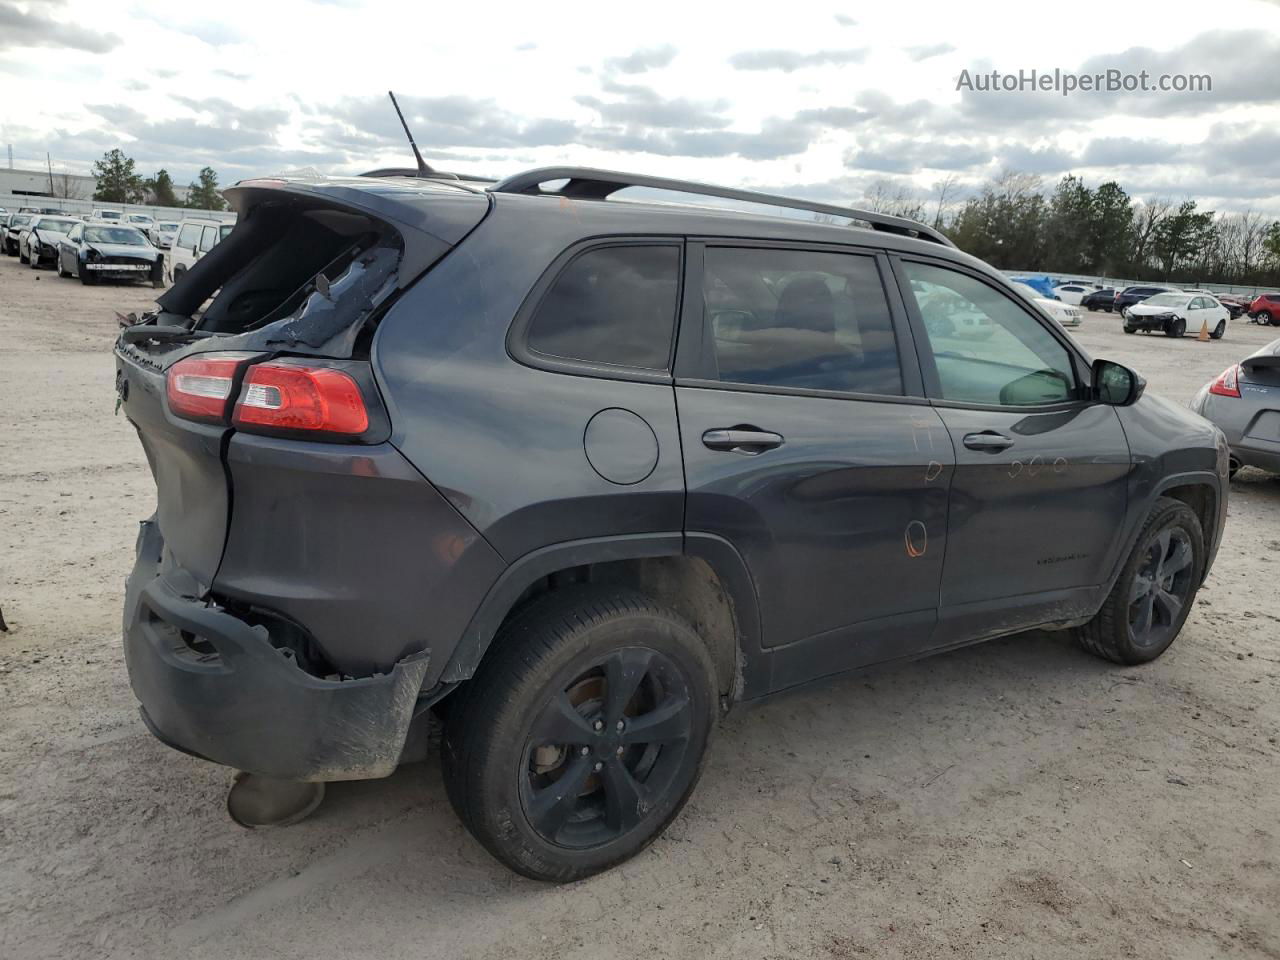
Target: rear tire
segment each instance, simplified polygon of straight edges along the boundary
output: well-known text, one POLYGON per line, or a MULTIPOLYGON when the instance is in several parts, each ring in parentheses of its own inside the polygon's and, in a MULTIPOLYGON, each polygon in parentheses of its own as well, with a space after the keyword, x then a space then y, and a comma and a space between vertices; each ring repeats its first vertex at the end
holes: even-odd
POLYGON ((1138 537, 1134 547, 1105 603, 1093 619, 1073 632, 1082 646, 1095 655, 1127 666, 1155 660, 1174 642, 1190 611, 1203 576, 1205 551, 1203 531, 1196 515, 1184 502, 1170 498, 1160 498, 1138 537))
POLYGON ((504 626, 476 673, 450 710, 441 752, 446 791, 462 822, 490 853, 513 870, 534 880, 567 882, 595 874, 635 855, 653 841, 680 811, 699 778, 716 711, 715 670, 706 646, 685 620, 629 588, 578 587, 556 591, 532 603, 504 626))
POLYGON ((1210 337, 1215 340, 1219 340, 1224 336, 1226 327, 1226 321, 1221 321, 1221 319, 1212 332, 1210 332, 1210 337))

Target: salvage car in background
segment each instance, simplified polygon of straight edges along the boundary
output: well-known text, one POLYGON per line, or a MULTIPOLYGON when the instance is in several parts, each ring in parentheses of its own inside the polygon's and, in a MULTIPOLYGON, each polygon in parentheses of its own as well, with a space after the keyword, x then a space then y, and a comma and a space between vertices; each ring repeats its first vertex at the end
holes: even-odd
POLYGON ((211 250, 230 232, 234 225, 225 221, 211 218, 187 217, 182 221, 168 253, 168 271, 173 280, 177 281, 186 271, 211 250))
POLYGON ((1116 291, 1112 288, 1104 288, 1085 295, 1081 301, 1081 306, 1088 310, 1112 312, 1116 295, 1116 291))
POLYGON ((131 213, 127 213, 121 221, 123 225, 131 226, 142 231, 149 239, 153 239, 152 235, 155 225, 155 219, 151 216, 147 214, 131 213))
POLYGON ((1227 330, 1229 311, 1210 296, 1177 291, 1156 294, 1127 308, 1123 313, 1125 334, 1133 334, 1139 330, 1150 331, 1157 330, 1170 337, 1182 337, 1189 328, 1195 334, 1206 324, 1211 339, 1221 339, 1227 330))
POLYGON ((1076 306, 1080 306, 1084 297, 1101 289, 1100 284, 1072 281, 1053 287, 1054 292, 1058 299, 1065 303, 1076 306))
POLYGON ((1200 390, 1190 405, 1193 410, 1210 420, 1224 432, 1231 449, 1230 471, 1232 475, 1244 464, 1280 474, 1280 338, 1256 351, 1238 364, 1234 364, 1200 390))
POLYGON ((1179 288, 1167 285, 1157 285, 1152 284, 1130 286, 1117 293, 1113 302, 1113 310, 1123 314, 1125 309, 1150 297, 1162 293, 1175 291, 1179 288))
POLYGON ((179 229, 181 223, 177 221, 157 221, 150 233, 153 244, 163 250, 168 250, 172 245, 179 229))
POLYGON ((19 235, 19 257, 21 262, 28 263, 33 269, 37 269, 43 264, 53 265, 57 263, 59 244, 64 241, 70 230, 82 222, 70 217, 40 216, 35 218, 19 235))
POLYGON ((1046 313, 1064 327, 1071 326, 1079 326, 1083 318, 1083 311, 1078 307, 1070 306, 1060 300, 1051 299, 1045 296, 1036 288, 1022 281, 1014 280, 1011 285, 1017 290, 1033 302, 1046 313))
POLYGON ((35 215, 30 213, 19 212, 9 216, 0 233, 0 241, 5 255, 12 256, 18 256, 20 234, 30 223, 35 215))
POLYGON ((1250 317, 1259 324, 1266 325, 1280 325, 1280 293, 1269 293, 1259 295, 1250 304, 1248 310, 1250 317))
POLYGON ((57 264, 59 277, 78 277, 84 285, 90 285, 103 280, 151 280, 156 287, 163 284, 163 255, 140 230, 132 227, 98 223, 81 223, 74 226, 59 244, 57 264))
POLYGON ((1229 310, 1231 319, 1236 319, 1245 314, 1248 310, 1251 299, 1233 294, 1223 293, 1212 294, 1218 302, 1229 310))

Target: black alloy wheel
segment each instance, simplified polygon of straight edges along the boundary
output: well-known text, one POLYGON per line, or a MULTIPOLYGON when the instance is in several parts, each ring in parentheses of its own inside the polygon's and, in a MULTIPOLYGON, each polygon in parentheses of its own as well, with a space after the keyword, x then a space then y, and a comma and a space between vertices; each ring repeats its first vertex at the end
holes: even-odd
POLYGON ((690 737, 693 711, 687 682, 671 659, 642 647, 615 649, 553 696, 535 721, 525 745, 521 794, 522 808, 536 832, 548 842, 571 848, 587 848, 609 843, 635 827, 680 772, 690 737))

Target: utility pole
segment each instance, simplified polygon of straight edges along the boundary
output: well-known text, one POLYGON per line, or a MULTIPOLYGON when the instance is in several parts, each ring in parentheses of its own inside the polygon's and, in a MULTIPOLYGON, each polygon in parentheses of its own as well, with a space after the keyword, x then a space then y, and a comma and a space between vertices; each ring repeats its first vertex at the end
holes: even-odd
POLYGON ((48 174, 49 178, 50 192, 50 197, 56 197, 56 191, 51 166, 51 158, 49 153, 47 151, 46 156, 48 174))
POLYGON ((8 169, 12 170, 14 165, 13 156, 13 151, 12 144, 7 144, 8 164, 8 169))

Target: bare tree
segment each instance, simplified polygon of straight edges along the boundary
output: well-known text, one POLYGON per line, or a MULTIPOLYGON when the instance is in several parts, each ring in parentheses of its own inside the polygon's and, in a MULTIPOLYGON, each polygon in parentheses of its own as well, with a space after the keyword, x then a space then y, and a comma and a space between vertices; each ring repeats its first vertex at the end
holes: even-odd
POLYGON ((886 214, 921 221, 924 217, 924 206, 911 188, 901 185, 896 186, 883 178, 873 182, 864 195, 864 206, 872 212, 886 214))
POLYGON ((1252 280, 1263 258, 1266 238, 1270 224, 1264 216, 1256 211, 1249 209, 1238 216, 1238 258, 1240 277, 1244 282, 1252 280))
POLYGON ((1137 206, 1134 217, 1134 236, 1133 261, 1135 266, 1142 267, 1146 265, 1150 256, 1153 241, 1163 221, 1168 217, 1173 206, 1172 201, 1167 198, 1151 198, 1137 206))
POLYGON ((933 185, 932 190, 936 200, 933 222, 934 229, 941 229, 944 223, 948 219, 957 200, 960 189, 960 180, 956 173, 951 173, 933 185))
POLYGON ((59 174, 54 176, 52 180, 54 196, 63 199, 82 200, 89 199, 89 191, 83 182, 69 174, 59 174))

